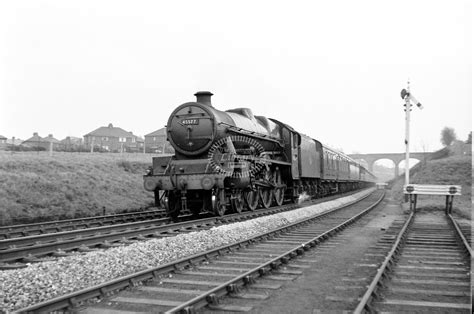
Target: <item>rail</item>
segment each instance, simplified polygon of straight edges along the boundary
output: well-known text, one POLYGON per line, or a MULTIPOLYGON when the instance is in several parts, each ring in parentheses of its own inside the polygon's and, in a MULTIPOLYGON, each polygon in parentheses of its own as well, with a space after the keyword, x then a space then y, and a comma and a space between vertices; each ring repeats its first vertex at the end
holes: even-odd
POLYGON ((37 234, 41 234, 59 232, 70 230, 82 229, 89 228, 93 226, 100 226, 139 220, 155 218, 154 217, 166 214, 164 210, 153 210, 149 211, 146 211, 127 213, 79 218, 63 220, 48 221, 36 223, 4 226, 0 226, 0 239, 7 239, 24 236, 29 236, 37 234))
POLYGON ((469 244, 464 234, 460 228, 458 224, 451 214, 448 214, 449 221, 450 221, 456 231, 456 234, 463 244, 463 246, 468 255, 472 258, 472 248, 469 244))
POLYGON ((413 220, 415 213, 411 211, 411 213, 404 225, 400 231, 394 243, 392 248, 386 257, 384 261, 378 271, 358 305, 354 311, 355 314, 359 314, 365 311, 371 312, 370 305, 369 305, 371 300, 376 293, 382 279, 386 277, 391 265, 394 263, 394 259, 400 248, 402 243, 406 236, 409 225, 413 222, 413 220))

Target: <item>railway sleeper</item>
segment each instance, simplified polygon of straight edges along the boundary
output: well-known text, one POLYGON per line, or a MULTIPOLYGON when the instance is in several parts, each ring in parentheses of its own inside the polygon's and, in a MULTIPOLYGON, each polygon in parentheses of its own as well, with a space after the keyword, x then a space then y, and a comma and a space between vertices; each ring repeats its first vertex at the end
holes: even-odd
POLYGON ((0 263, 0 270, 8 270, 17 269, 26 268, 28 265, 25 263, 0 263))

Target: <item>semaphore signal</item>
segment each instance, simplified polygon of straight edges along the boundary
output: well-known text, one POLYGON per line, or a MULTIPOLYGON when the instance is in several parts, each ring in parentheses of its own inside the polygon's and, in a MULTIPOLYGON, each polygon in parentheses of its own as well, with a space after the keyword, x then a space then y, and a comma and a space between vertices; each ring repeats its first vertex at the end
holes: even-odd
POLYGON ((405 101, 406 122, 406 126, 405 143, 406 147, 405 170, 405 185, 409 185, 409 140, 410 114, 412 103, 416 104, 419 109, 423 109, 422 105, 413 95, 410 91, 410 83, 408 79, 407 85, 407 89, 402 89, 401 96, 405 101))
MULTIPOLYGON (((421 103, 417 100, 409 90, 409 86, 408 86, 408 90, 406 89, 402 89, 401 94, 402 99, 406 99, 405 100, 410 102, 410 101, 418 106, 419 109, 423 109, 423 107, 421 103)), ((408 84, 409 85, 409 81, 408 84)))

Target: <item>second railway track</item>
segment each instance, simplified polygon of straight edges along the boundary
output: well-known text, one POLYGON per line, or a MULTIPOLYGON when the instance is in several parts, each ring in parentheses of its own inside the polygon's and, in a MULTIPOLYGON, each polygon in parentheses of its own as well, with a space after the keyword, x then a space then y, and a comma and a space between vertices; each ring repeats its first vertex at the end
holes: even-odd
MULTIPOLYGON (((196 219, 191 215, 180 216, 182 221, 178 223, 172 223, 168 217, 124 223, 119 223, 97 227, 81 228, 73 230, 11 238, 0 240, 0 269, 5 269, 25 267, 25 263, 36 262, 40 261, 44 258, 66 255, 70 251, 86 252, 92 249, 105 248, 130 242, 176 235, 177 233, 195 231, 199 229, 207 229, 213 226, 225 223, 244 220, 293 209, 300 205, 288 204, 280 206, 248 212, 227 215, 222 217, 211 217, 201 214, 202 219, 196 219)), ((313 204, 333 199, 341 196, 332 196, 322 199, 313 200, 313 204)))
POLYGON ((166 212, 163 210, 152 210, 150 211, 145 211, 108 215, 70 219, 64 220, 48 221, 36 223, 5 226, 0 226, 0 240, 39 235, 51 233, 63 232, 111 225, 132 222, 154 219, 166 217, 166 212))
POLYGON ((452 216, 434 212, 426 212, 424 213, 412 213, 394 240, 393 246, 382 263, 377 273, 356 309, 355 313, 392 311, 399 312, 436 313, 471 313, 471 267, 472 249, 452 216))

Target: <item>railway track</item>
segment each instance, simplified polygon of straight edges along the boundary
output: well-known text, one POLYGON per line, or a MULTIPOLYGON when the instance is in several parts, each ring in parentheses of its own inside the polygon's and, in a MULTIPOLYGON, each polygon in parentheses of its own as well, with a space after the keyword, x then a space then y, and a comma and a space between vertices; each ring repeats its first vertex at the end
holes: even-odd
POLYGON ((460 230, 464 236, 464 237, 471 247, 472 249, 472 227, 471 223, 467 223, 465 219, 463 219, 459 220, 453 217, 453 218, 456 222, 460 230))
POLYGON ((311 249, 363 216, 376 206, 383 198, 383 192, 377 191, 359 202, 318 215, 302 222, 295 223, 277 230, 234 244, 209 251, 159 267, 134 274, 20 310, 20 312, 41 311, 50 311, 77 308, 89 300, 99 298, 107 298, 107 302, 98 303, 86 309, 86 312, 96 313, 108 310, 119 310, 164 312, 190 312, 206 306, 210 308, 222 310, 250 310, 243 305, 235 304, 235 300, 246 300, 247 298, 257 300, 265 298, 265 294, 258 291, 265 290, 278 289, 281 282, 292 279, 300 274, 302 268, 307 267, 298 256, 304 256, 304 252, 311 249), (117 291, 127 287, 131 288, 111 296, 117 291), (223 296, 229 297, 222 300, 223 296))
POLYGON ((412 213, 406 222, 399 226, 400 231, 389 241, 394 243, 388 246, 389 252, 384 259, 374 278, 356 308, 355 313, 392 311, 399 312, 434 313, 471 313, 471 264, 472 250, 466 238, 452 216, 438 213, 412 213))
POLYGON ((151 211, 146 211, 99 216, 65 220, 61 220, 45 222, 7 226, 0 227, 0 240, 31 236, 44 234, 77 230, 110 225, 154 219, 166 217, 166 212, 163 210, 153 210, 151 211))
MULTIPOLYGON (((196 220, 192 215, 186 215, 180 216, 181 222, 172 223, 169 217, 125 223, 120 223, 96 227, 19 237, 0 240, 0 269, 8 269, 26 267, 26 263, 43 261, 44 259, 65 256, 72 251, 86 252, 95 249, 102 249, 148 239, 173 236, 179 233, 207 229, 220 224, 246 220, 293 209, 300 206, 295 204, 288 204, 282 206, 228 215, 221 217, 209 217, 196 220)), ((341 196, 339 195, 316 200, 308 203, 308 205, 330 200, 341 196)))

